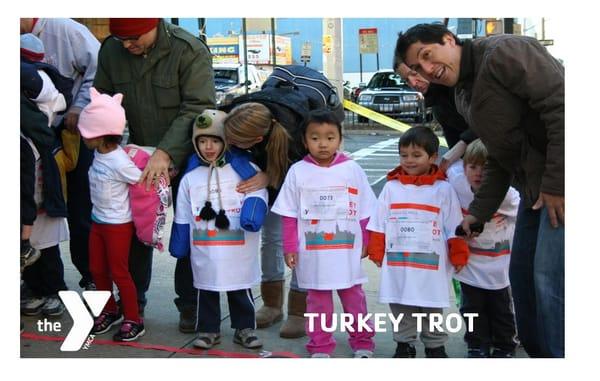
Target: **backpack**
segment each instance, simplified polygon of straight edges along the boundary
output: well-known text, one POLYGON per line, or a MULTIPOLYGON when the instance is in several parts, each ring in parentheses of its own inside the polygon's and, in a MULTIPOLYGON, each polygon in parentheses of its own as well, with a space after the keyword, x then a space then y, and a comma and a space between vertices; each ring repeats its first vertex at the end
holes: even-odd
POLYGON ((308 98, 310 110, 321 109, 325 108, 333 112, 340 123, 344 122, 345 116, 344 109, 335 87, 331 83, 322 73, 310 68, 298 65, 277 66, 263 84, 262 89, 273 88, 291 88, 303 94, 308 98))
MULTIPOLYGON (((167 209, 172 203, 171 191, 165 178, 160 176, 158 187, 153 185, 151 191, 146 191, 145 184, 129 184, 129 190, 130 202, 132 215, 137 237, 141 242, 148 246, 152 246, 162 252, 164 247, 162 241, 166 219, 167 209)), ((144 148, 132 144, 128 144, 123 148, 133 162, 140 170, 144 169, 151 155, 144 148)))
POLYGON ((223 111, 229 112, 236 106, 250 102, 260 103, 269 109, 275 119, 280 122, 289 134, 291 138, 289 157, 292 162, 298 161, 307 154, 306 148, 304 147, 301 128, 305 121, 310 110, 309 101, 305 95, 295 89, 286 87, 270 88, 247 94, 234 98, 230 104, 218 108, 223 111))

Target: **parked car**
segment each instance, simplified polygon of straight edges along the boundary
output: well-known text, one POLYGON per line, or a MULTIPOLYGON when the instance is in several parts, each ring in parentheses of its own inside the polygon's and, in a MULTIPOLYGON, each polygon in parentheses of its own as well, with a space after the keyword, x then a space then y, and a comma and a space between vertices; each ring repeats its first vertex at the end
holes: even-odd
MULTIPOLYGON (((412 119, 419 124, 425 120, 431 120, 431 109, 426 109, 424 98, 422 94, 408 86, 397 73, 391 70, 384 70, 375 73, 366 86, 361 86, 357 99, 358 104, 375 111, 397 119, 412 119)), ((364 123, 368 119, 359 115, 357 120, 364 123)))
POLYGON ((254 65, 248 65, 248 80, 245 79, 245 69, 243 64, 214 64, 213 67, 217 107, 231 103, 234 98, 246 93, 245 87, 248 86, 248 93, 259 91, 267 75, 258 70, 254 65))

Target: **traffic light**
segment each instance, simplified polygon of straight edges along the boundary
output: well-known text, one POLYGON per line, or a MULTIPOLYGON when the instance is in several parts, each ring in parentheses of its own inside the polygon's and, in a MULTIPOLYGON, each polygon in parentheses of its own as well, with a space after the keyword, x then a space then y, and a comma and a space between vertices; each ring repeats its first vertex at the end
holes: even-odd
POLYGON ((504 32, 503 24, 502 20, 493 19, 490 19, 486 20, 486 36, 501 34, 504 32))

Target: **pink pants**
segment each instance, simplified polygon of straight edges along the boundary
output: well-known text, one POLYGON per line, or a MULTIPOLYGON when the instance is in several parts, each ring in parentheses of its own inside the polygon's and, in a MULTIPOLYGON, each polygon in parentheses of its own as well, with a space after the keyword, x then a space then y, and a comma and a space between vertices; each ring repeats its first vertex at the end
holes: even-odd
MULTIPOLYGON (((349 345, 354 352, 360 349, 373 351, 375 346, 373 339, 374 334, 372 321, 370 319, 368 324, 372 332, 365 331, 359 333, 358 328, 358 314, 367 315, 366 297, 360 283, 350 288, 341 290, 336 290, 339 296, 345 313, 351 313, 354 317, 354 322, 352 325, 354 332, 348 332, 349 336, 349 345)), ((308 318, 305 324, 307 334, 309 338, 309 342, 306 346, 307 350, 310 354, 317 353, 323 353, 332 354, 336 346, 336 342, 333 336, 333 332, 326 332, 322 330, 321 321, 321 314, 314 321, 313 331, 309 331, 308 318)), ((306 312, 310 313, 325 314, 325 327, 332 327, 332 318, 334 311, 332 292, 331 290, 312 290, 308 290, 306 302, 307 304, 306 312)), ((338 319, 337 331, 340 329, 340 319, 338 319)))

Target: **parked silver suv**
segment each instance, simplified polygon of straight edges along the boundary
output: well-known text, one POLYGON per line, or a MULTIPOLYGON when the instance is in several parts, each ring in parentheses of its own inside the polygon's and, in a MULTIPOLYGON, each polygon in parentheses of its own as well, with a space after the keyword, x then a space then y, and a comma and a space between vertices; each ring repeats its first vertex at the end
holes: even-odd
MULTIPOLYGON (((357 99, 358 104, 396 119, 412 119, 418 123, 431 119, 431 111, 426 109, 423 95, 419 92, 409 87, 398 74, 391 70, 385 70, 375 73, 367 85, 362 88, 357 99)), ((359 115, 358 122, 366 122, 366 118, 359 115)))

